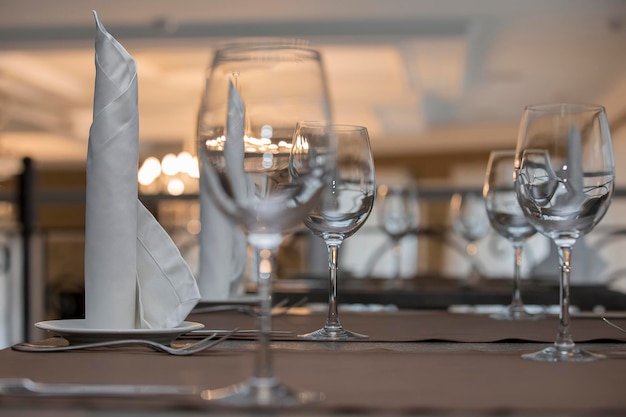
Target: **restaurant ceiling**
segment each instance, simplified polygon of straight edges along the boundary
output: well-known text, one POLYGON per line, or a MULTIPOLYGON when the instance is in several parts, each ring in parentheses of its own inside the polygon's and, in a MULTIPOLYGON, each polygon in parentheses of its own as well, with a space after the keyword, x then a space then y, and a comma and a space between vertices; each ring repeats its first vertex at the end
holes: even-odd
POLYGON ((97 10, 104 25, 135 57, 139 70, 140 142, 142 156, 193 148, 195 118, 205 70, 217 42, 237 36, 293 36, 306 39, 323 53, 336 122, 367 125, 376 155, 398 155, 461 152, 514 146, 521 111, 526 104, 550 101, 578 101, 605 104, 614 128, 622 130, 626 116, 626 2, 618 0, 321 0, 312 1, 198 0, 101 0, 4 0, 0 5, 0 155, 30 156, 42 163, 84 163, 91 115, 95 71, 93 46, 95 31, 92 10, 97 10))

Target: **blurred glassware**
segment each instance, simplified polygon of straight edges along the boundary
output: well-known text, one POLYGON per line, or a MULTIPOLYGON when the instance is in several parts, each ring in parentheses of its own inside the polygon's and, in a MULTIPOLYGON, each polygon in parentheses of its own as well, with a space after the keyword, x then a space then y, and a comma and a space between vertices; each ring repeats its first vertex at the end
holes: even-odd
MULTIPOLYGON (((304 224, 316 235, 324 240, 328 250, 330 277, 328 312, 325 326, 317 331, 297 336, 302 339, 317 340, 344 340, 367 339, 368 336, 352 332, 343 328, 340 322, 337 305, 337 276, 339 248, 344 240, 354 234, 366 221, 373 207, 376 192, 374 165, 368 133, 366 127, 347 125, 334 125, 333 129, 337 139, 337 165, 330 182, 323 191, 321 202, 304 218, 304 224)), ((317 123, 306 123, 299 126, 302 132, 317 132, 320 128, 317 123)))
POLYGON ((537 232, 525 217, 515 195, 514 178, 514 172, 515 150, 497 150, 490 153, 485 179, 483 194, 489 219, 494 230, 512 243, 514 253, 513 294, 511 304, 501 312, 491 315, 493 319, 508 320, 530 320, 538 318, 539 316, 528 313, 523 303, 521 295, 521 268, 523 247, 527 239, 537 232))
POLYGON ((286 386, 275 376, 269 346, 271 327, 271 284, 276 272, 276 253, 286 234, 301 226, 303 217, 315 206, 334 166, 336 146, 330 127, 330 110, 325 77, 320 54, 299 41, 283 40, 248 40, 229 45, 217 51, 208 73, 198 121, 198 151, 204 180, 201 184, 221 210, 244 230, 255 255, 261 311, 258 351, 252 376, 242 384, 205 392, 209 399, 237 406, 288 406, 317 401, 324 397, 321 393, 295 390, 286 386), (311 118, 320 120, 320 128, 314 136, 304 136, 296 129, 298 121, 311 118))
POLYGON ((596 105, 559 103, 529 106, 525 107, 521 121, 516 152, 515 179, 517 198, 526 218, 540 232, 552 240, 558 248, 560 275, 560 311, 557 338, 554 344, 538 352, 522 355, 526 359, 555 362, 559 361, 586 362, 602 359, 606 357, 580 349, 574 343, 570 330, 570 286, 571 252, 577 240, 591 231, 601 220, 610 206, 615 186, 615 165, 610 130, 604 107, 596 105))
POLYGON ((463 192, 454 193, 450 202, 450 212, 453 231, 467 242, 465 252, 468 257, 471 264, 471 270, 466 280, 466 284, 472 286, 477 285, 481 278, 482 274, 478 266, 477 262, 478 247, 477 242, 486 236, 490 229, 490 225, 482 195, 478 192, 467 191, 463 192))
POLYGON ((378 187, 377 198, 377 205, 379 225, 382 229, 391 239, 393 243, 394 267, 394 271, 392 277, 393 286, 397 288, 400 284, 402 260, 402 241, 404 237, 411 233, 415 232, 419 224, 420 211, 417 186, 414 184, 396 184, 394 185, 382 184, 378 187))

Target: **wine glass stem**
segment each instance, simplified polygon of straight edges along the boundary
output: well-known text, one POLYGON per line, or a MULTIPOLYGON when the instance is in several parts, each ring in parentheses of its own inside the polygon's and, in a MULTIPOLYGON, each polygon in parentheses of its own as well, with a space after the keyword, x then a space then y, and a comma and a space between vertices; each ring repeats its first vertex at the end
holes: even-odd
POLYGON ((574 345, 573 339, 570 332, 570 316, 569 312, 570 302, 570 276, 571 266, 570 262, 571 256, 571 251, 572 247, 568 245, 558 245, 558 252, 560 268, 560 301, 559 324, 557 339, 555 344, 558 348, 565 349, 571 349, 574 345))
POLYGON ((338 254, 341 243, 334 242, 330 243, 327 242, 330 275, 329 288, 328 315, 325 326, 327 328, 337 328, 341 327, 338 315, 337 300, 337 282, 338 260, 338 254))
POLYGON ((467 286, 473 287, 479 284, 481 278, 481 274, 478 265, 477 255, 478 251, 478 244, 474 241, 470 241, 466 247, 466 253, 468 257, 470 264, 470 272, 467 278, 467 286))
POLYGON ((401 242, 399 239, 395 239, 394 242, 393 252, 394 256, 395 264, 395 268, 393 278, 394 282, 397 284, 399 280, 400 276, 402 256, 402 249, 401 242))
POLYGON ((513 287, 513 291, 512 304, 513 308, 518 309, 523 309, 523 304, 521 296, 521 266, 522 260, 523 242, 513 242, 514 252, 514 264, 513 287))
POLYGON ((272 322, 271 307, 272 309, 272 294, 271 287, 274 268, 273 262, 275 249, 270 249, 254 247, 258 274, 258 293, 260 300, 261 313, 258 319, 259 337, 259 344, 253 372, 253 377, 257 379, 271 379, 274 377, 273 368, 273 359, 269 347, 272 322))

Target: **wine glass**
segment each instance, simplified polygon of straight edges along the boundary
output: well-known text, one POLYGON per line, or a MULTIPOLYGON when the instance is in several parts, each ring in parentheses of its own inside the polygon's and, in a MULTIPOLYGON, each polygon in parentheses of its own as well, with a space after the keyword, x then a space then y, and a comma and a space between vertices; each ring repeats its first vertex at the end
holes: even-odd
POLYGON ((420 212, 417 188, 414 184, 402 184, 392 185, 382 184, 378 187, 377 196, 378 201, 377 205, 380 225, 386 234, 392 239, 393 245, 394 264, 393 285, 398 288, 400 282, 400 278, 402 255, 402 248, 401 243, 403 238, 408 234, 415 231, 418 225, 420 212))
POLYGON ((465 249, 466 254, 471 262, 471 271, 466 283, 469 285, 475 285, 481 280, 481 274, 477 265, 476 257, 478 252, 478 247, 477 242, 486 236, 490 227, 489 220, 486 212, 484 200, 482 196, 479 192, 469 191, 454 193, 450 201, 450 212, 453 231, 467 242, 465 249))
POLYGON ((527 106, 524 110, 519 132, 515 165, 515 179, 517 198, 526 218, 540 232, 552 240, 557 245, 560 269, 560 307, 558 333, 554 344, 538 352, 522 355, 526 359, 541 361, 563 361, 586 362, 605 358, 604 356, 580 349, 575 345, 570 330, 570 318, 569 314, 570 292, 571 251, 577 240, 592 230, 607 212, 613 196, 615 175, 614 158, 609 127, 604 107, 597 105, 560 103, 527 106))
MULTIPOLYGON (((375 198, 375 185, 374 166, 368 133, 366 127, 349 125, 334 125, 333 129, 337 138, 337 165, 330 182, 323 191, 321 202, 308 213, 303 222, 315 235, 325 240, 328 251, 330 272, 328 314, 324 328, 297 336, 302 339, 313 340, 350 340, 367 339, 368 336, 352 332, 343 328, 340 322, 337 305, 337 286, 338 252, 343 241, 354 234, 364 224, 372 209, 375 198)), ((303 130, 314 131, 320 128, 314 123, 302 125, 303 130)))
POLYGON ((536 229, 526 219, 516 198, 514 182, 514 174, 515 150, 495 150, 490 153, 483 191, 486 209, 491 225, 496 232, 511 242, 513 246, 514 252, 513 294, 511 304, 502 312, 492 315, 493 319, 510 320, 525 320, 536 319, 540 316, 528 313, 523 303, 521 295, 521 274, 522 252, 525 241, 536 233, 536 229))
POLYGON ((243 228, 255 256, 261 310, 259 340, 253 375, 243 383, 202 393, 205 398, 239 406, 287 406, 322 400, 323 394, 315 392, 298 391, 284 385, 274 374, 269 346, 271 326, 271 282, 275 272, 276 253, 285 235, 301 226, 302 218, 316 204, 334 166, 336 145, 330 127, 329 103, 320 53, 297 41, 261 41, 237 42, 218 50, 210 67, 198 120, 198 149, 203 176, 201 185, 224 213, 243 228), (296 132, 297 122, 310 117, 320 120, 317 136, 303 137, 296 132))

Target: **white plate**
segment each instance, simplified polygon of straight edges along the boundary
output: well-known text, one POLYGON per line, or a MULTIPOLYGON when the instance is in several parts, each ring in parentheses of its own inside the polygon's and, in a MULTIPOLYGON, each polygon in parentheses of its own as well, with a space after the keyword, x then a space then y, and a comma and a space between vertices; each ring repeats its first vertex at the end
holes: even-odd
POLYGON ((67 319, 63 320, 53 320, 34 323, 37 328, 56 333, 66 339, 71 343, 84 343, 105 341, 109 340, 132 339, 138 339, 149 340, 161 343, 169 343, 183 334, 194 330, 198 330, 204 328, 203 324, 194 322, 184 321, 178 326, 173 328, 153 329, 94 329, 89 327, 84 319, 67 319))
POLYGON ((229 305, 252 305, 259 304, 261 300, 259 296, 255 294, 245 295, 233 297, 223 299, 201 298, 197 304, 198 307, 202 306, 229 305))

